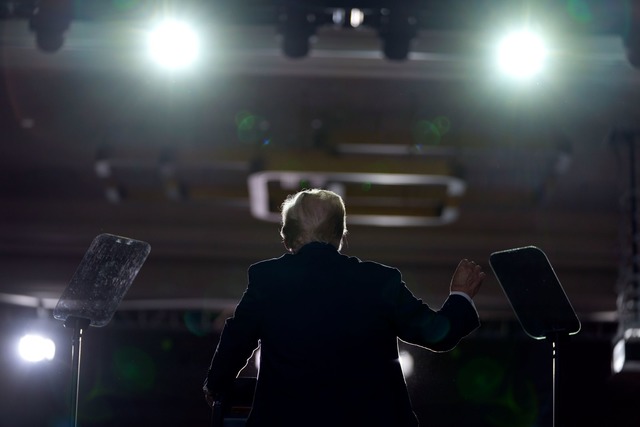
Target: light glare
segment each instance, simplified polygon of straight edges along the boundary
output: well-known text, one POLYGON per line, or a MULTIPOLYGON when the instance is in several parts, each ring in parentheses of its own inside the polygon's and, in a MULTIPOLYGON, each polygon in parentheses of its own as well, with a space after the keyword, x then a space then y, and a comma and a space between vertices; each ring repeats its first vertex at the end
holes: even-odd
POLYGON ((407 378, 412 375, 414 368, 414 362, 413 358, 409 352, 405 351, 401 351, 399 354, 399 360, 403 373, 404 377, 407 378))
POLYGON ((18 345, 18 352, 21 358, 29 362, 40 362, 46 360, 52 360, 55 355, 55 345, 52 340, 38 335, 28 334, 21 338, 18 345))
POLYGON ((358 28, 364 21, 364 12, 361 10, 356 8, 351 10, 350 17, 350 23, 351 27, 356 28, 358 28))
POLYGON ((503 39, 498 48, 498 63, 502 71, 509 75, 520 78, 525 78, 530 77, 538 73, 542 69, 546 55, 546 50, 540 37, 533 33, 528 31, 521 31, 512 33, 503 39))
POLYGON ((198 57, 200 48, 197 34, 190 26, 183 22, 170 20, 162 22, 150 33, 148 41, 150 55, 157 63, 166 68, 171 69, 178 69, 187 67, 193 63, 198 57))
POLYGON ((258 347, 258 349, 254 351, 254 361, 256 370, 260 371, 261 353, 261 347, 258 347))
POLYGON ((345 15, 345 10, 343 9, 339 9, 339 8, 333 10, 332 17, 333 23, 337 25, 340 25, 344 23, 345 15))
POLYGON ((618 373, 622 371, 625 363, 625 339, 620 339, 615 345, 613 350, 612 365, 612 369, 614 373, 618 373))

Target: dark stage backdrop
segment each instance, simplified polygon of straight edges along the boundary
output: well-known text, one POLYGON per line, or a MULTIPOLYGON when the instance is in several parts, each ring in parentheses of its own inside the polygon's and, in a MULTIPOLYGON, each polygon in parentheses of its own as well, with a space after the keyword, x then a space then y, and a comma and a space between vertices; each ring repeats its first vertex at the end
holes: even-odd
MULTIPOLYGON (((217 338, 215 334, 202 332, 197 322, 189 322, 187 313, 182 323, 171 330, 123 326, 121 322, 102 328, 90 328, 85 335, 82 358, 79 427, 133 426, 202 427, 209 424, 209 411, 202 397, 201 386, 217 338)), ((437 354, 401 343, 401 348, 410 352, 415 362, 414 373, 407 380, 414 407, 424 427, 543 427, 552 425, 552 380, 550 343, 529 339, 514 326, 509 333, 497 335, 477 333, 452 352, 437 354)), ((630 376, 612 378, 610 374, 611 340, 605 337, 584 339, 577 335, 562 345, 558 366, 559 384, 557 401, 559 414, 558 427, 639 426, 640 421, 635 401, 640 394, 640 381, 630 376)), ((68 408, 71 374, 70 347, 65 345, 71 334, 59 324, 53 324, 59 349, 53 362, 35 365, 18 362, 13 346, 26 321, 0 307, 2 323, 0 426, 23 427, 65 427, 70 425, 68 408)), ((255 369, 251 361, 244 374, 255 375, 255 369)), ((344 360, 357 370, 359 360, 344 360)), ((363 347, 361 358, 367 358, 367 349, 363 347)))

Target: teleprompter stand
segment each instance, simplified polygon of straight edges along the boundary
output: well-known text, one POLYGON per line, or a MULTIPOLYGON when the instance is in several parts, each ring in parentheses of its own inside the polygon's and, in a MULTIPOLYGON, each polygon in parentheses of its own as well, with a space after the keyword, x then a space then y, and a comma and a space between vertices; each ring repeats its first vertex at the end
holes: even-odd
POLYGON ((560 344, 570 336, 578 333, 581 325, 546 255, 542 250, 534 246, 529 246, 491 253, 490 264, 522 327, 527 335, 536 340, 549 339, 552 345, 553 409, 553 426, 556 427, 557 415, 557 398, 558 378, 557 365, 560 344))
POLYGON ((82 339, 83 333, 89 326, 100 327, 107 325, 112 318, 117 308, 150 252, 150 245, 144 242, 110 234, 101 234, 94 239, 67 287, 64 291, 53 312, 53 317, 64 322, 64 326, 73 330, 71 343, 72 365, 72 386, 70 399, 71 423, 73 427, 77 426, 79 385, 82 339))

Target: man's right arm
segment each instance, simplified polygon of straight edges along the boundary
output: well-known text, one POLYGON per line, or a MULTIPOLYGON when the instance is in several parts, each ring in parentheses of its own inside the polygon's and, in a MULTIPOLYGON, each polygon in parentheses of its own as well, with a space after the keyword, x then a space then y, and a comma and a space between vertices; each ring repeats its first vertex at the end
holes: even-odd
POLYGON ((486 276, 481 267, 474 262, 463 258, 459 263, 452 277, 450 285, 450 292, 460 292, 469 296, 469 298, 473 299, 479 290, 486 276))
POLYGON ((455 347, 460 340, 479 326, 478 314, 471 298, 475 296, 484 278, 484 274, 478 266, 466 260, 461 260, 453 276, 450 287, 450 295, 440 309, 436 311, 414 296, 406 287, 398 273, 390 299, 399 338, 407 342, 436 351, 448 351, 455 347))

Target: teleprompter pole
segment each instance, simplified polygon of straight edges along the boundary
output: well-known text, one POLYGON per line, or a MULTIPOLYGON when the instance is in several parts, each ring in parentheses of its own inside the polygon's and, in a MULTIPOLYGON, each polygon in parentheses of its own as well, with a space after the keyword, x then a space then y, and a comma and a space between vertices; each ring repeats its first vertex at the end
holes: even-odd
POLYGON ((79 389, 82 337, 84 330, 89 327, 90 321, 89 319, 70 316, 64 323, 64 327, 71 328, 73 329, 71 352, 72 352, 72 388, 70 394, 71 427, 78 427, 78 405, 79 389))

